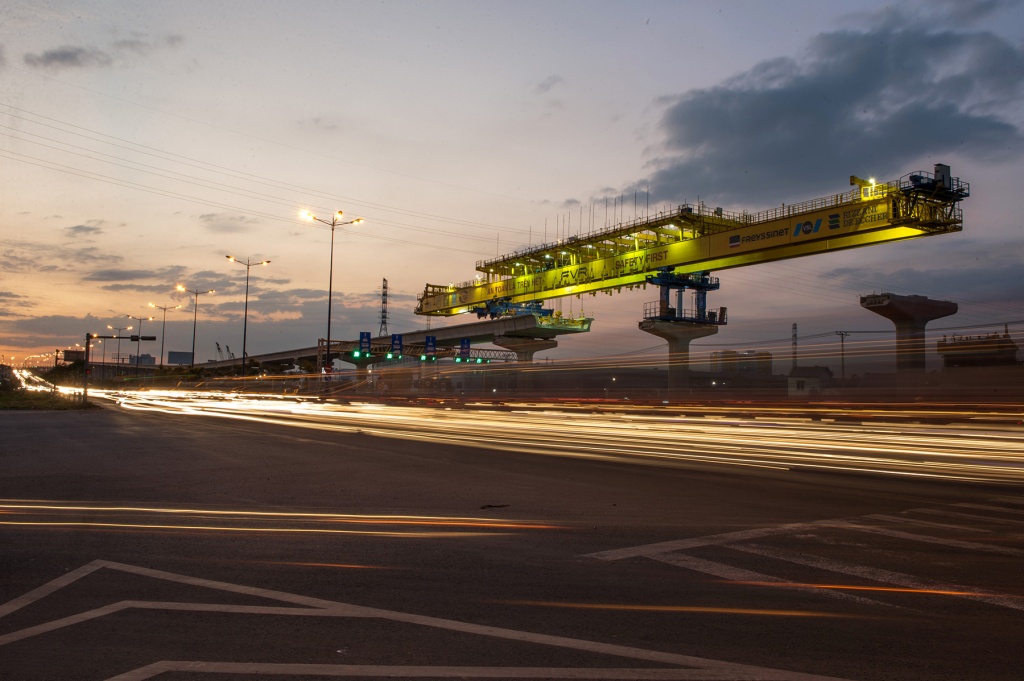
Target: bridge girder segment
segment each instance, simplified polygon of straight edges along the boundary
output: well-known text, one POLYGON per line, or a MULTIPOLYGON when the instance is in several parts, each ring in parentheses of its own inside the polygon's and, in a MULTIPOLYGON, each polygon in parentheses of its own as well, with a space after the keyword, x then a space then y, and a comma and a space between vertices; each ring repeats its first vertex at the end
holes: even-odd
POLYGON ((417 314, 446 316, 464 313, 491 300, 506 298, 513 302, 541 300, 645 284, 646 275, 664 267, 678 273, 706 272, 958 231, 962 230, 962 213, 958 202, 969 195, 969 186, 948 175, 948 167, 937 165, 935 175, 919 171, 889 183, 859 185, 848 192, 754 213, 725 211, 686 203, 674 211, 476 263, 480 275, 475 281, 445 286, 427 284, 416 309, 417 314))

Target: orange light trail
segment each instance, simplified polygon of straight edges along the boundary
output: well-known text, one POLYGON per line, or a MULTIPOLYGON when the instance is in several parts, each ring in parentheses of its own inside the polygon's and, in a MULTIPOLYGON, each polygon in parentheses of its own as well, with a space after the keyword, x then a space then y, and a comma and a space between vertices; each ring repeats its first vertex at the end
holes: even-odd
POLYGON ((531 521, 493 521, 483 518, 398 515, 370 515, 300 512, 278 512, 235 510, 187 509, 148 507, 60 505, 42 504, 0 503, 0 513, 15 513, 20 510, 89 511, 98 512, 127 512, 186 515, 233 516, 252 518, 310 519, 331 522, 388 525, 448 526, 511 529, 569 529, 562 526, 538 523, 531 521))
MULTIPOLYGON (((991 595, 989 594, 969 591, 899 587, 884 587, 853 585, 766 582, 729 580, 728 583, 736 584, 782 588, 801 588, 882 592, 911 593, 915 594, 984 597, 991 595)), ((1021 598, 1021 596, 1011 596, 1009 597, 1021 598)))
POLYGON ((125 523, 110 523, 75 521, 0 521, 0 525, 13 526, 78 527, 141 529, 174 530, 225 532, 288 533, 313 534, 332 534, 355 535, 400 538, 452 538, 474 536, 493 536, 503 534, 499 532, 490 533, 476 532, 411 532, 319 529, 213 526, 185 525, 164 525, 125 523))
POLYGON ((300 562, 278 561, 253 561, 261 564, 278 565, 339 568, 348 569, 392 570, 397 569, 389 567, 368 565, 350 564, 323 563, 319 562, 300 562))
POLYGON ((814 611, 773 610, 738 608, 695 606, 644 605, 577 603, 519 600, 509 600, 507 601, 491 601, 498 604, 559 608, 596 610, 649 612, 726 614, 789 617, 810 617, 833 618, 870 619, 864 616, 814 611))
POLYGON ((109 506, 45 503, 17 503, 11 499, 0 503, 0 512, 7 517, 18 515, 25 516, 25 520, 0 520, 0 525, 19 526, 141 529, 165 531, 172 530, 217 532, 247 532, 348 535, 419 538, 448 538, 493 536, 531 530, 568 529, 564 527, 532 521, 494 520, 476 518, 402 515, 366 515, 306 512, 205 509, 181 509, 161 507, 109 506), (154 514, 186 521, 178 523, 149 522, 146 517, 154 514), (341 529, 336 524, 368 526, 368 529, 341 529), (212 520, 211 524, 198 524, 203 520, 212 520), (410 528, 404 531, 395 526, 410 528))

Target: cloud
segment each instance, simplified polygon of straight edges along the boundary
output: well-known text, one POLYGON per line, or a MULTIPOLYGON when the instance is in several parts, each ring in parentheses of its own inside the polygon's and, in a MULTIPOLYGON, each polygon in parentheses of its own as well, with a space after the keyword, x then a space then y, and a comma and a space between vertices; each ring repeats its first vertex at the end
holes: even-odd
POLYGON ((176 35, 169 35, 158 38, 154 41, 146 41, 138 39, 124 39, 113 42, 105 51, 94 47, 67 45, 43 51, 42 53, 26 53, 23 58, 26 65, 31 67, 57 70, 75 68, 105 68, 113 66, 117 61, 130 61, 133 57, 146 56, 158 49, 166 48, 175 49, 183 42, 183 37, 176 35))
POLYGON ((99 226, 83 225, 77 225, 64 228, 65 233, 69 236, 73 237, 84 236, 95 236, 103 233, 103 230, 99 226))
POLYGON ((540 95, 547 94, 554 88, 557 86, 565 86, 565 82, 564 79, 556 75, 551 75, 535 87, 535 92, 540 95))
POLYGON ((957 302, 974 302, 1000 306, 1007 310, 1019 310, 1019 303, 1024 297, 1024 263, 1008 263, 995 265, 990 263, 978 263, 967 266, 958 264, 956 268, 946 268, 930 267, 922 269, 907 267, 890 270, 860 268, 840 268, 832 271, 826 278, 847 279, 856 282, 867 280, 883 281, 887 292, 901 293, 924 291, 929 297, 957 302))
POLYGON ((210 213, 201 215, 198 217, 200 224, 210 231, 217 233, 241 233, 251 231, 254 225, 258 225, 261 221, 256 218, 248 218, 242 215, 237 215, 225 213, 210 213))
POLYGON ((95 247, 70 248, 35 242, 6 240, 0 242, 0 272, 32 272, 36 273, 61 271, 70 272, 84 266, 112 266, 121 262, 123 258, 95 247))
POLYGON ((1024 136, 1011 120, 1024 92, 1024 48, 991 33, 920 29, 918 24, 903 22, 893 27, 878 25, 869 30, 847 30, 815 36, 801 59, 783 58, 768 60, 716 86, 661 100, 666 109, 659 125, 665 141, 653 153, 651 177, 636 184, 640 188, 649 182, 652 201, 691 199, 699 194, 714 201, 755 204, 811 196, 830 189, 851 174, 891 179, 953 156, 997 162, 1020 156, 1024 136))
POLYGON ((186 268, 179 266, 170 266, 157 269, 118 269, 114 268, 93 270, 83 277, 83 281, 107 281, 112 282, 142 280, 158 279, 169 283, 162 285, 162 290, 170 291, 174 289, 174 283, 186 274, 186 268))
POLYGON ((113 59, 109 54, 94 48, 70 46, 63 46, 37 54, 28 53, 24 55, 24 62, 29 66, 39 68, 61 69, 68 68, 108 67, 113 63, 113 59))
POLYGON ((324 132, 334 132, 340 128, 339 124, 327 118, 316 116, 317 117, 305 118, 297 122, 300 128, 324 132))

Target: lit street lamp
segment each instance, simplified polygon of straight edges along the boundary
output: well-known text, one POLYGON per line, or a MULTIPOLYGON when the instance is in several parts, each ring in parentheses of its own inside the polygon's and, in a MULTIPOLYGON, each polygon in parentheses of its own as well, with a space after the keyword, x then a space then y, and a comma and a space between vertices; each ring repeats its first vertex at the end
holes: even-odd
POLYGON ((255 262, 249 260, 241 261, 230 255, 226 256, 229 261, 237 263, 246 267, 246 278, 245 299, 243 323, 243 344, 241 362, 242 366, 241 376, 244 387, 245 370, 246 366, 247 315, 247 309, 249 282, 249 272, 252 267, 258 265, 266 266, 270 261, 266 260, 255 262))
POLYGON ((164 358, 164 344, 166 325, 166 312, 170 309, 177 309, 181 307, 180 305, 168 306, 162 306, 156 305, 151 302, 148 305, 153 308, 162 310, 163 314, 161 341, 161 346, 160 367, 163 368, 164 358))
POLYGON ((362 217, 349 221, 341 221, 344 212, 340 210, 333 214, 330 221, 318 218, 306 209, 299 214, 304 219, 310 221, 316 221, 331 227, 331 233, 328 306, 327 322, 326 355, 324 362, 328 375, 333 371, 333 362, 331 358, 331 329, 333 272, 334 232, 336 227, 352 224, 360 224, 365 221, 362 217))
POLYGON ((192 354, 190 364, 190 368, 194 368, 195 352, 196 330, 198 303, 198 295, 216 293, 213 289, 204 291, 196 290, 189 290, 179 283, 176 287, 176 289, 181 292, 186 292, 191 294, 195 297, 194 312, 193 337, 192 342, 192 354))
POLYGON ((141 342, 142 324, 145 321, 154 319, 154 317, 137 317, 130 315, 125 315, 128 318, 139 322, 138 331, 139 335, 136 336, 137 348, 135 362, 135 375, 138 376, 139 370, 141 342))

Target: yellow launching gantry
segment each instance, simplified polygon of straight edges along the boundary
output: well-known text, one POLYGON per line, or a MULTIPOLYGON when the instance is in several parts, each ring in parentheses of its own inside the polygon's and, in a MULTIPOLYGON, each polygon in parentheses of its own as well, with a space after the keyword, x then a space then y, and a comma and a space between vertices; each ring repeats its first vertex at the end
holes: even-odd
POLYGON ((908 174, 895 181, 880 183, 851 176, 852 191, 754 213, 725 211, 700 204, 683 204, 674 212, 665 212, 583 235, 575 236, 478 263, 476 280, 454 285, 427 285, 416 307, 416 314, 450 316, 484 308, 496 302, 522 303, 646 284, 648 275, 660 271, 678 274, 700 273, 957 231, 962 230, 961 200, 969 196, 969 185, 951 176, 949 166, 937 164, 932 174, 922 171, 908 174))

